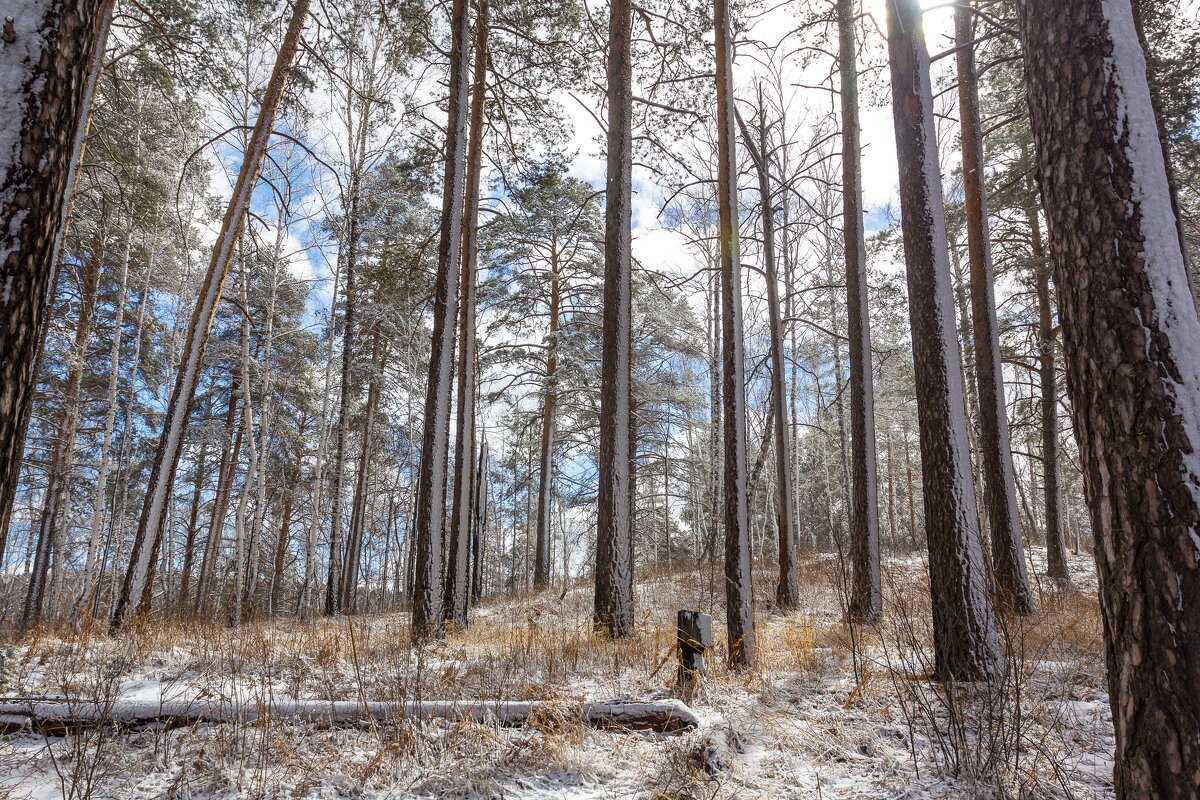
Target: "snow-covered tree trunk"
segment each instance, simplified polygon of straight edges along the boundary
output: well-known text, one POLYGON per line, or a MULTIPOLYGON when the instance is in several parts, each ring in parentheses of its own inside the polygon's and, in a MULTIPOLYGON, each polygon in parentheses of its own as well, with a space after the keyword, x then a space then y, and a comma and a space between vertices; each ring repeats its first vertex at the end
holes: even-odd
POLYGON ((753 665, 756 658, 754 624, 746 433, 746 409, 738 220, 736 145, 732 70, 733 39, 728 0, 715 0, 714 10, 718 144, 718 189, 722 330, 722 394, 724 401, 724 481, 725 573, 728 656, 731 667, 738 669, 753 665))
MULTIPOLYGON (((770 421, 774 424, 774 447, 776 474, 776 503, 778 511, 779 574, 775 601, 781 609, 792 609, 799 603, 798 540, 793 491, 790 431, 787 417, 788 397, 785 385, 783 311, 778 289, 779 281, 775 243, 774 199, 769 176, 770 162, 765 119, 760 119, 756 144, 754 135, 735 110, 735 115, 742 132, 743 140, 753 159, 758 180, 761 210, 762 240, 769 317, 771 381, 770 421)), ((759 97, 760 113, 765 113, 760 90, 759 97)), ((764 438, 764 448, 770 439, 769 435, 764 438)))
POLYGON ((472 530, 476 509, 476 384, 478 379, 476 318, 478 269, 478 223, 485 119, 488 25, 488 0, 477 0, 466 177, 460 285, 461 303, 459 318, 459 369, 457 380, 456 452, 447 577, 445 618, 459 629, 466 628, 471 590, 470 556, 472 530))
POLYGON ((1193 799, 1200 784, 1200 456, 1200 330, 1174 217, 1163 156, 1129 0, 1067 0, 1053 5, 1026 1, 1018 5, 1029 101, 1059 304, 1069 394, 1096 547, 1110 692, 1116 738, 1115 781, 1118 798, 1193 799))
POLYGON ((903 229, 922 457, 923 489, 934 628, 935 676, 943 680, 994 679, 1003 671, 1003 661, 982 549, 969 448, 946 230, 935 134, 929 64, 918 0, 895 0, 888 4, 888 36, 903 229))
POLYGON ((192 316, 178 372, 151 467, 144 504, 135 535, 129 563, 112 616, 111 627, 119 631, 128 621, 134 604, 139 604, 146 591, 181 450, 187 421, 202 367, 209 334, 236 243, 242 228, 299 42, 311 0, 295 0, 290 21, 265 90, 257 121, 246 147, 238 177, 221 226, 192 316))
POLYGON ((632 197, 632 3, 627 0, 611 0, 607 57, 607 89, 608 111, 603 313, 597 541, 593 625, 617 639, 632 635, 634 606, 631 586, 633 567, 630 557, 633 532, 631 528, 630 419, 632 323, 631 243, 632 197))
POLYGON ((979 410, 979 452, 984 484, 984 495, 991 540, 993 579, 999 608, 1019 614, 1032 613, 1034 605, 1024 555, 1024 539, 1018 515, 1015 480, 1009 433, 995 299, 987 200, 983 171, 983 138, 980 117, 974 45, 974 8, 967 2, 955 7, 956 52, 963 170, 963 184, 970 273, 971 313, 979 410))
POLYGON ((470 32, 466 0, 453 0, 449 87, 449 103, 437 272, 433 308, 433 328, 417 489, 415 574, 411 632, 416 641, 443 636, 443 536, 453 370, 462 230, 468 113, 468 68, 470 64, 470 32))
POLYGON ((870 323, 868 309, 867 261, 862 204, 861 134, 859 116, 856 27, 857 3, 852 0, 838 0, 837 15, 838 20, 842 126, 843 226, 847 297, 851 447, 850 548, 853 574, 849 610, 851 617, 860 622, 871 622, 878 618, 882 610, 877 472, 870 323))
POLYGON ((0 108, 0 321, 0 454, 0 560, 3 556, 36 380, 35 369, 46 319, 46 299, 57 259, 56 244, 63 221, 68 186, 78 159, 94 84, 88 78, 105 18, 106 0, 81 0, 72 4, 58 0, 31 0, 10 6, 11 32, 0 47, 0 73, 6 77, 0 108))

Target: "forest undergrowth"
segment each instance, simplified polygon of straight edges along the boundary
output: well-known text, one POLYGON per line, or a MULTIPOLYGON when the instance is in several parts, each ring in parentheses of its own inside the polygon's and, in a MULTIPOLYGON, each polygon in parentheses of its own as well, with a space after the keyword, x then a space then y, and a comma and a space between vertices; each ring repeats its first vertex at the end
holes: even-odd
MULTIPOLYGON (((932 684, 927 578, 921 558, 886 561, 884 621, 873 627, 847 626, 835 560, 804 562, 801 610, 787 615, 762 614, 758 627, 759 666, 747 674, 726 670, 719 576, 690 570, 645 577, 637 584, 638 624, 633 638, 614 643, 591 635, 591 586, 584 584, 488 603, 475 611, 470 628, 429 646, 410 648, 407 614, 385 614, 300 621, 259 621, 236 627, 160 620, 115 638, 93 631, 63 630, 2 651, 0 694, 7 697, 53 696, 110 709, 121 700, 226 699, 261 709, 282 698, 365 700, 458 699, 558 700, 666 697, 675 676, 675 610, 694 607, 713 613, 717 647, 709 656, 709 674, 692 705, 702 725, 680 736, 590 730, 564 716, 546 715, 521 728, 407 719, 331 730, 279 720, 127 733, 105 726, 58 738, 17 730, 0 739, 0 798, 464 797, 495 798, 970 797, 1091 798, 1112 796, 1112 734, 1091 557, 1073 557, 1074 589, 1046 583, 1040 550, 1032 553, 1039 603, 1034 616, 1003 621, 1009 663, 1005 678, 993 686, 932 684)), ((773 573, 765 568, 756 573, 756 597, 771 597, 773 573)))

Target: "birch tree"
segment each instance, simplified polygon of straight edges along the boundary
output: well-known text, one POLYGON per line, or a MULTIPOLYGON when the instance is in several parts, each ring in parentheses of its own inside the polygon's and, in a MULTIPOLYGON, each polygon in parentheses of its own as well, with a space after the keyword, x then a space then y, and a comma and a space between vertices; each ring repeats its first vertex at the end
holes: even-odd
POLYGON ((145 500, 135 535, 129 563, 112 616, 111 627, 116 631, 125 626, 134 608, 145 604, 150 588, 150 572, 161 539, 166 509, 182 447, 185 428, 198 381, 210 328, 257 179, 258 172, 267 149, 276 114, 282 99, 308 11, 310 0, 295 0, 289 24, 263 97, 256 124, 248 141, 239 172, 192 316, 178 372, 152 464, 145 500))

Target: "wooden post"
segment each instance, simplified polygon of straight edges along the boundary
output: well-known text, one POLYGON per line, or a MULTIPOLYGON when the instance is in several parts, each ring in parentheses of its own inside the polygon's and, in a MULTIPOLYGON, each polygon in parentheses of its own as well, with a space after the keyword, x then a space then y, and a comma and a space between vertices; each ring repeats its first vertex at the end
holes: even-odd
POLYGON ((704 655, 713 646, 712 619, 710 615, 697 611, 680 610, 677 614, 677 645, 679 653, 679 665, 675 690, 675 695, 687 703, 691 702, 700 678, 706 674, 704 655))

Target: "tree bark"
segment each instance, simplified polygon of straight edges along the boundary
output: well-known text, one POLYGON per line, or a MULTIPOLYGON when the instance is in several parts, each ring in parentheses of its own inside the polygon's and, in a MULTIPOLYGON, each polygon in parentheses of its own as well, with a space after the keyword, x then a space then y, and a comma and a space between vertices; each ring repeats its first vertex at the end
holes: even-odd
POLYGON ((610 9, 607 74, 608 112, 601 387, 597 546, 593 621, 596 629, 618 639, 633 634, 632 560, 631 429, 632 272, 631 239, 632 123, 632 75, 631 71, 632 3, 628 0, 611 0, 610 9))
POLYGON ((248 142, 241 166, 193 313, 178 372, 151 467, 145 500, 134 539, 129 563, 113 613, 111 624, 113 631, 123 628, 145 592, 162 530, 165 512, 181 450, 187 421, 203 361, 209 333, 236 243, 242 228, 295 55, 311 0, 295 0, 291 18, 266 88, 255 127, 248 142))
POLYGON ((935 136, 929 68, 919 5, 915 0, 895 0, 888 4, 888 35, 904 241, 922 459, 923 489, 934 628, 935 677, 940 680, 997 679, 1004 667, 982 551, 968 439, 943 204, 935 136))
POLYGON ((1025 1, 1018 6, 1029 99, 1058 297, 1068 389, 1094 536, 1116 743, 1115 780, 1117 798, 1193 799, 1200 782, 1200 504, 1200 355, 1200 325, 1188 287, 1187 269, 1175 226, 1166 169, 1129 0, 1077 0, 1049 5, 1025 1))
POLYGON ((999 609, 1018 614, 1031 614, 1034 606, 1024 555, 1024 539, 1019 519, 1005 398, 1003 372, 995 299, 986 190, 983 181, 983 137, 980 121, 973 30, 974 9, 970 4, 960 4, 955 8, 956 49, 965 209, 967 233, 975 365, 979 407, 979 449, 991 539, 993 580, 999 609))
POLYGON ((852 619, 866 624, 877 620, 882 610, 877 469, 870 323, 869 318, 866 248, 862 204, 861 134, 859 121, 856 26, 856 3, 852 0, 838 0, 839 61, 841 81, 843 208, 843 224, 850 370, 851 442, 850 552, 853 572, 849 612, 852 619))
POLYGON ((726 608, 729 664, 734 669, 750 668, 756 660, 753 605, 750 527, 748 501, 746 431, 746 408, 741 293, 741 269, 737 222, 736 147, 732 72, 733 42, 728 0, 714 0, 718 145, 718 194, 722 319, 722 393, 724 400, 724 455, 726 608))
POLYGON ((453 498, 444 617, 458 629, 465 629, 468 624, 468 609, 471 591, 470 552, 473 519, 475 512, 476 427, 477 341, 478 223, 485 120, 489 11, 488 0, 477 0, 468 152, 467 157, 462 253, 461 298, 462 304, 459 316, 459 358, 455 472, 453 480, 453 498))
POLYGON ((0 404, 0 561, 3 557, 19 475, 24 439, 36 386, 36 366, 47 317, 46 301, 58 256, 56 248, 70 184, 78 160, 95 81, 89 81, 89 71, 96 75, 99 60, 95 55, 106 18, 106 0, 83 0, 71 4, 60 0, 32 0, 24 6, 13 30, 13 40, 0 48, 0 69, 8 76, 3 106, 6 130, 0 143, 0 300, 0 404))
POLYGON ((434 304, 432 341, 417 492, 416 553, 412 631, 415 641, 443 637, 443 532, 445 513, 444 502, 447 479, 447 462, 455 337, 454 332, 458 309, 458 278, 464 198, 464 182, 467 130, 468 69, 470 60, 470 30, 467 18, 467 0, 453 0, 449 87, 449 110, 446 139, 443 199, 434 304))

